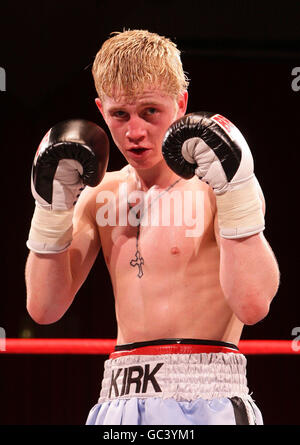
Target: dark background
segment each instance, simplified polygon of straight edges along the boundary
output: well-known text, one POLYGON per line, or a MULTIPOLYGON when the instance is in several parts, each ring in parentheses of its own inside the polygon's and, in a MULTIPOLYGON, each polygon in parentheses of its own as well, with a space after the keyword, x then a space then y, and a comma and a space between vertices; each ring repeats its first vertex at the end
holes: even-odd
MULTIPOLYGON (((61 120, 79 117, 89 119, 105 127, 94 103, 96 95, 91 74, 91 65, 98 49, 111 32, 138 28, 160 33, 174 40, 182 51, 182 60, 191 80, 188 112, 204 110, 219 112, 235 123, 245 135, 254 155, 256 173, 264 192, 267 204, 265 236, 273 248, 281 269, 281 285, 268 316, 258 324, 244 328, 243 339, 293 339, 292 329, 300 325, 298 281, 298 228, 297 217, 299 178, 299 120, 300 91, 292 91, 292 68, 300 66, 300 7, 298 2, 250 1, 194 1, 184 2, 166 1, 136 2, 89 1, 77 1, 1 2, 0 37, 0 64, 6 71, 6 92, 0 92, 1 200, 2 289, 0 303, 0 326, 5 329, 7 337, 92 338, 116 338, 113 294, 108 274, 101 254, 71 307, 62 319, 53 325, 41 326, 34 323, 26 313, 25 300, 24 268, 28 251, 25 245, 34 206, 30 190, 30 172, 33 156, 42 137, 51 126, 61 120)), ((83 424, 91 407, 97 401, 105 356, 73 355, 1 355, 0 360, 0 425, 27 424, 83 424)), ((248 377, 250 389, 268 424, 299 424, 299 374, 300 356, 276 356, 248 356, 248 377)), ((118 169, 126 164, 112 143, 109 170, 118 169)))

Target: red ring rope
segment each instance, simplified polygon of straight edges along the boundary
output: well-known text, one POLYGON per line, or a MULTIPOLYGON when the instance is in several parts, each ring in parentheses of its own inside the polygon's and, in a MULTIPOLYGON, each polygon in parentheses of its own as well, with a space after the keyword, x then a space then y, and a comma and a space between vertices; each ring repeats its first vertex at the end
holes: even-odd
MULTIPOLYGON (((9 338, 1 340, 0 349, 0 354, 55 354, 102 354, 107 355, 112 352, 116 343, 116 339, 62 339, 32 338, 28 339, 9 338)), ((261 354, 300 354, 300 343, 295 340, 241 340, 238 345, 240 352, 246 355, 261 354)))

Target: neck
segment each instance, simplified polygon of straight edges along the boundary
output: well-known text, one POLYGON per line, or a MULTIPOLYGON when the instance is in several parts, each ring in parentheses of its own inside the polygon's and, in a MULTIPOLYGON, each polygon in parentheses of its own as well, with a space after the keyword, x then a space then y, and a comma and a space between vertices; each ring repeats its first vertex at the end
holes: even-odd
POLYGON ((151 187, 155 185, 163 189, 168 187, 174 182, 181 178, 173 172, 166 164, 165 161, 161 161, 161 162, 152 167, 148 169, 141 169, 130 167, 135 173, 137 181, 140 183, 140 188, 145 191, 150 189, 151 187))

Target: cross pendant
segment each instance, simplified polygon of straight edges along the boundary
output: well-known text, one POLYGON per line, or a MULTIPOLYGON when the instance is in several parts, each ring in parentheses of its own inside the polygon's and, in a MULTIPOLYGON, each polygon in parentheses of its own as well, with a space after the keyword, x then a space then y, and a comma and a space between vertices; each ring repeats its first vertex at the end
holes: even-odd
POLYGON ((130 265, 133 267, 138 266, 139 271, 137 276, 140 278, 144 275, 143 274, 142 265, 144 265, 144 261, 143 257, 141 257, 139 250, 137 250, 135 255, 135 259, 133 259, 130 261, 130 265))

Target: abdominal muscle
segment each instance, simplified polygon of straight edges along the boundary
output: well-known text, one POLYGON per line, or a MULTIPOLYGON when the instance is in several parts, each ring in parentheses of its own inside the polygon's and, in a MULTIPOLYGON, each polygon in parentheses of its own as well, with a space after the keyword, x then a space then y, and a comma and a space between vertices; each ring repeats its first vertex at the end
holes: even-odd
MULTIPOLYGON (((243 326, 230 309, 225 300, 219 281, 219 249, 214 234, 213 215, 208 197, 205 195, 204 208, 204 231, 200 237, 186 237, 187 227, 181 226, 159 227, 141 226, 138 247, 144 262, 142 266, 142 277, 138 277, 139 267, 130 265, 130 261, 135 259, 137 227, 129 226, 103 227, 100 234, 103 252, 113 285, 118 329, 117 344, 122 344, 166 338, 186 338, 215 340, 238 344, 243 326)), ((199 179, 196 184, 199 188, 199 179)))

